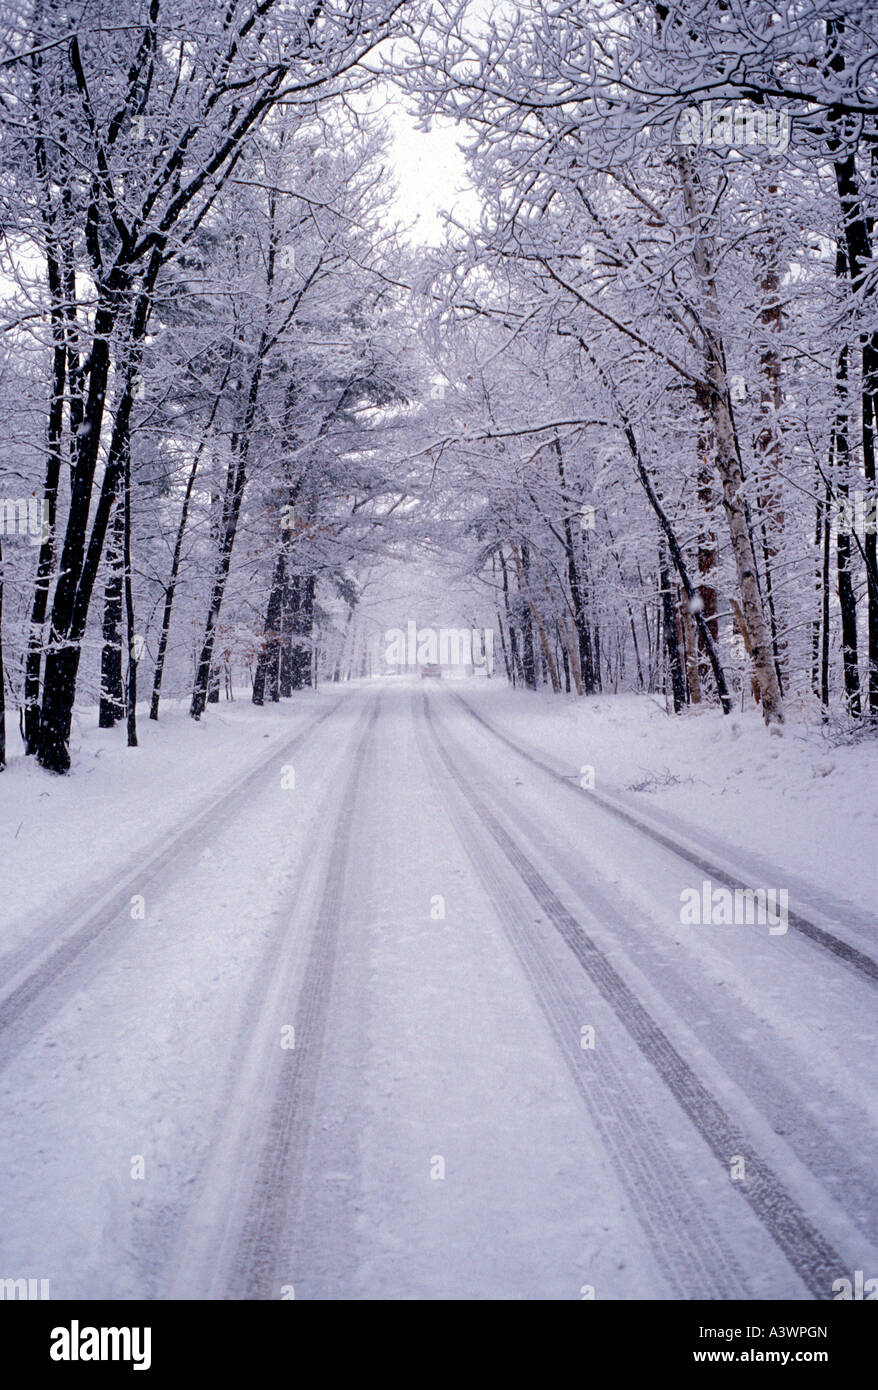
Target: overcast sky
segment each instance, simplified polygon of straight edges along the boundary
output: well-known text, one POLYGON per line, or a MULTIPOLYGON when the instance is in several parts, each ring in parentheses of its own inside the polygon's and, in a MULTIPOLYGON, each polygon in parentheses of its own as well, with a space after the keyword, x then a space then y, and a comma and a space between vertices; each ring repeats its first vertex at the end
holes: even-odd
POLYGON ((399 188, 392 209, 395 215, 411 226, 411 241, 436 245, 443 239, 444 231, 440 210, 454 211, 462 220, 472 220, 477 210, 477 199, 468 181, 465 160, 457 145, 465 137, 462 128, 447 122, 435 123, 428 133, 419 130, 413 118, 399 99, 392 99, 386 111, 393 133, 392 161, 399 188))

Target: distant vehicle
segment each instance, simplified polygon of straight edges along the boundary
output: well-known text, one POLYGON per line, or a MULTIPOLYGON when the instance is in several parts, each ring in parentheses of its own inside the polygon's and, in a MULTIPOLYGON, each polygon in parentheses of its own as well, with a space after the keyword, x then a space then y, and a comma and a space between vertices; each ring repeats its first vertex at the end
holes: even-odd
POLYGON ((421 668, 421 678, 442 678, 442 669, 440 665, 436 663, 425 663, 421 668))

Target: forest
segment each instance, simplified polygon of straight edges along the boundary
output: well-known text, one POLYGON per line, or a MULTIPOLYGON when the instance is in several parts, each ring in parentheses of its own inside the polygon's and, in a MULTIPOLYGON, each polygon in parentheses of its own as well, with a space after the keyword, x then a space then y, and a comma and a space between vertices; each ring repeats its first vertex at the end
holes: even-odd
POLYGON ((775 733, 791 718, 821 722, 849 741, 878 725, 878 562, 876 558, 878 10, 860 0, 607 0, 607 4, 269 0, 5 0, 0 11, 0 402, 6 434, 0 502, 0 765, 19 753, 53 774, 68 772, 75 709, 136 746, 139 721, 161 719, 163 700, 183 701, 196 722, 223 698, 272 704, 303 688, 375 675, 380 643, 368 597, 387 569, 428 561, 472 593, 471 620, 496 632, 497 671, 515 686, 573 696, 645 691, 676 713, 756 708, 775 733), (392 111, 401 105, 422 130, 453 128, 464 150, 472 216, 447 210, 439 244, 419 244, 395 213, 392 111))

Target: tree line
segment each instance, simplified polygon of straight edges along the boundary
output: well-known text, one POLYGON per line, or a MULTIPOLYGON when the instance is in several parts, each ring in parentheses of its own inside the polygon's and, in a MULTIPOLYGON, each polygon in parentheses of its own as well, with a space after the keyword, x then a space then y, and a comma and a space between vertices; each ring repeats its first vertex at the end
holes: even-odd
POLYGON ((282 699, 318 679, 345 680, 368 671, 363 594, 381 565, 426 551, 471 583, 494 620, 503 667, 512 684, 561 692, 664 691, 670 708, 757 702, 767 724, 780 727, 790 706, 866 728, 878 718, 876 189, 878 16, 869 4, 696 0, 583 7, 539 0, 490 12, 473 3, 124 0, 111 6, 9 0, 0 32, 0 272, 3 286, 0 391, 8 427, 0 563, 0 765, 5 759, 5 709, 16 709, 26 753, 51 772, 67 772, 75 705, 89 705, 136 744, 138 695, 154 720, 170 687, 196 719, 246 672, 255 704, 282 699), (449 213, 442 246, 413 248, 391 225, 392 158, 374 98, 397 89, 425 122, 456 122, 480 212, 464 221, 449 213))

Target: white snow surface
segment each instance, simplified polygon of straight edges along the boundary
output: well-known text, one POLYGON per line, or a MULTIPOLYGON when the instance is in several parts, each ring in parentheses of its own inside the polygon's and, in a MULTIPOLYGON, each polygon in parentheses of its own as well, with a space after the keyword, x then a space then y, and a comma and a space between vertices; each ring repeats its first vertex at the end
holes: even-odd
POLYGON ((170 705, 158 725, 142 720, 140 748, 79 720, 72 776, 56 779, 17 757, 0 781, 5 890, 0 909, 0 1278, 49 1278, 52 1298, 486 1299, 831 1298, 830 1273, 878 1275, 876 980, 792 928, 775 936, 759 925, 682 925, 680 895, 706 876, 647 832, 657 831, 751 886, 788 890, 790 910, 877 960, 875 744, 834 748, 818 730, 792 724, 772 738, 755 718, 708 713, 673 721, 649 698, 574 700, 509 691, 499 682, 395 682, 333 687, 257 711, 245 698, 211 708, 200 726, 170 705), (580 782, 593 767, 595 791, 643 822, 647 833, 610 815, 580 782), (604 962, 593 970, 564 939, 565 922, 604 962), (471 711, 546 766, 546 771, 475 720, 471 711), (732 1130, 744 1150, 721 1148, 732 1130))

